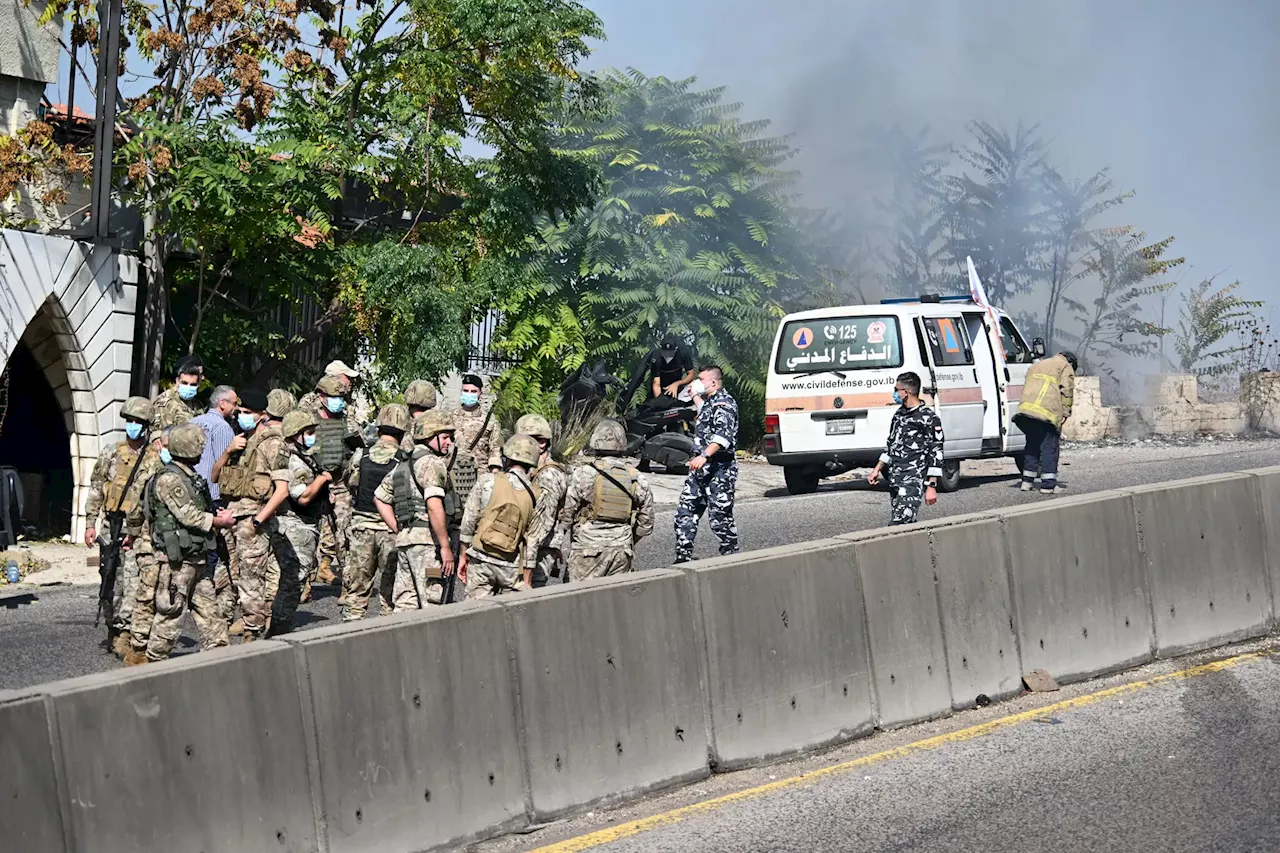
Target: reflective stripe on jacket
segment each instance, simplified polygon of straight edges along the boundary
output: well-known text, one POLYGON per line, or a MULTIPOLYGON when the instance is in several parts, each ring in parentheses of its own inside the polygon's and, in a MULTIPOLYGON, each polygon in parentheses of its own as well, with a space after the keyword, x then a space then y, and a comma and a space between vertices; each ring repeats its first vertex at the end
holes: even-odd
POLYGON ((1029 370, 1018 411, 1019 415, 1043 421, 1059 428, 1072 412, 1074 389, 1074 372, 1069 362, 1061 354, 1036 362, 1029 370))

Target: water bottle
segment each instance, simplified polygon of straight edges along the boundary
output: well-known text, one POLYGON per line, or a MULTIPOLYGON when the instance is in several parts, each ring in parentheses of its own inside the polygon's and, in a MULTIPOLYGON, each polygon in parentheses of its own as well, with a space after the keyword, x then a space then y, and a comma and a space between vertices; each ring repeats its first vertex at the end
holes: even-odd
POLYGON ((15 559, 10 558, 7 562, 6 567, 6 579, 9 584, 15 584, 19 582, 20 577, 18 564, 15 559))

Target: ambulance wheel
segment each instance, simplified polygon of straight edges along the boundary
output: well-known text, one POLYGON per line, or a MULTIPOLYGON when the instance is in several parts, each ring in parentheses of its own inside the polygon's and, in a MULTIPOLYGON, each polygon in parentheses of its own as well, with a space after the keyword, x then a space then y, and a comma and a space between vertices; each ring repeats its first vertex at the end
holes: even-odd
POLYGON ((960 463, 959 460, 947 460, 943 462, 942 471, 942 476, 937 479, 937 491, 943 493, 951 493, 957 491, 959 487, 961 479, 960 463))
POLYGON ((811 468, 803 466, 784 466, 784 477, 789 494, 794 495, 810 494, 816 491, 820 479, 817 472, 811 468))

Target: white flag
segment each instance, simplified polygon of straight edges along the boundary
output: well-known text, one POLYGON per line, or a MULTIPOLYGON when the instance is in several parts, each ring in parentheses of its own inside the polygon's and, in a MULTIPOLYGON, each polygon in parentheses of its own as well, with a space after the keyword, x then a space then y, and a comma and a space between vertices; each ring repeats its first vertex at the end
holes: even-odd
POLYGON ((971 257, 967 256, 966 259, 972 300, 977 304, 988 308, 992 307, 988 299, 971 257))

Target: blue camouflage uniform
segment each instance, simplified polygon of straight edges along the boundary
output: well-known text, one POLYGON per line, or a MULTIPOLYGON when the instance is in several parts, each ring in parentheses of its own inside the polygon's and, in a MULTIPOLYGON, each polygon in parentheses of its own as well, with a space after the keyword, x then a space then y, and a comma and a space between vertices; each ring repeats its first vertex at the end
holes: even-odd
POLYGON ((694 448, 700 454, 713 442, 720 447, 701 470, 689 472, 680 496, 675 518, 676 563, 692 560, 695 539, 702 514, 707 512, 711 529, 718 539, 720 554, 731 554, 739 551, 738 531, 732 514, 738 471, 736 459, 736 446, 739 424, 739 412, 736 400, 723 388, 706 399, 698 414, 694 429, 694 448))
POLYGON ((925 479, 931 477, 940 477, 942 473, 944 433, 941 419, 930 407, 921 404, 913 408, 900 407, 893 415, 886 452, 880 458, 888 470, 888 482, 892 489, 891 508, 891 525, 915 523, 926 490, 925 479))

